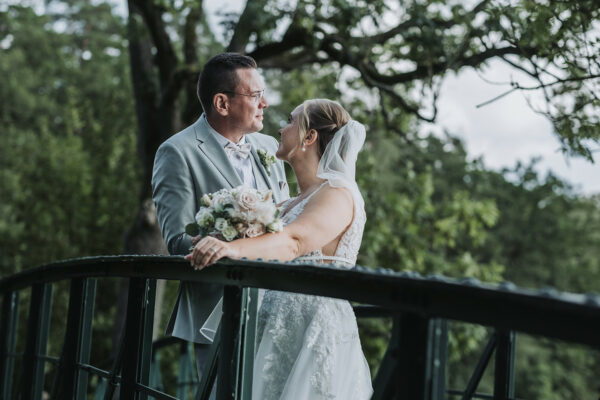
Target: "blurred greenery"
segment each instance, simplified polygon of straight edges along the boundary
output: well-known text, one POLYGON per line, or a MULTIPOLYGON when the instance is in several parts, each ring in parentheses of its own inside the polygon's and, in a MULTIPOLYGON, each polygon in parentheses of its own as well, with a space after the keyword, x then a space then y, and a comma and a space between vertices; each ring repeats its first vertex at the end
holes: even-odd
MULTIPOLYGON (((306 62, 291 68, 276 66, 262 71, 273 98, 265 116, 265 132, 274 134, 292 109, 306 98, 321 97, 339 99, 354 118, 369 127, 367 141, 359 159, 357 177, 365 198, 368 220, 359 259, 359 264, 458 277, 470 277, 492 283, 509 280, 526 287, 552 286, 560 290, 578 292, 597 291, 600 284, 600 196, 582 196, 567 183, 554 175, 541 176, 535 171, 536 160, 501 171, 489 170, 481 160, 470 160, 461 141, 453 135, 419 134, 419 117, 400 108, 392 95, 380 95, 382 90, 345 71, 339 62, 306 62)), ((52 2, 39 14, 30 7, 0 3, 0 121, 4 131, 0 157, 0 276, 6 276, 29 267, 65 258, 122 253, 125 233, 135 219, 139 203, 139 183, 145 173, 140 162, 135 96, 131 78, 127 22, 109 3, 76 1, 52 2)), ((516 396, 529 399, 597 398, 600 356, 577 346, 525 336, 518 336, 516 396)), ((522 42, 535 42, 541 51, 552 52, 553 44, 569 38, 548 37, 545 22, 555 9, 534 7, 537 3, 523 0, 518 7, 492 7, 486 12, 488 23, 510 17, 520 21, 522 25, 495 25, 522 42)), ((448 387, 464 387, 489 334, 487 328, 452 323, 448 372, 448 387)), ((115 347, 112 337, 119 280, 107 280, 99 282, 94 325, 92 363, 105 367, 115 347)), ((390 320, 360 320, 361 338, 371 369, 375 373, 390 334, 390 320)), ((429 24, 407 31, 402 39, 409 55, 419 62, 437 59, 442 51, 429 24)), ((556 119, 564 129, 557 132, 570 152, 589 156, 586 139, 597 139, 597 131, 588 130, 590 119, 579 125, 568 119, 556 119)), ((349 27, 365 13, 381 14, 388 8, 383 1, 350 6, 345 1, 332 1, 331 24, 349 27)), ((56 283, 49 352, 56 355, 60 352, 68 299, 68 284, 56 283)), ((184 45, 176 40, 184 16, 198 3, 162 1, 161 6, 173 28, 171 33, 177 52, 185 52, 184 45)), ((257 47, 277 35, 275 26, 289 11, 269 9, 255 24, 264 24, 263 29, 252 34, 257 47)), ((166 387, 174 393, 177 351, 171 349, 161 356, 162 373, 166 387)), ((197 49, 197 63, 226 48, 212 35, 204 34, 197 49)), ((177 283, 169 281, 161 314, 161 333, 174 300, 177 283)), ((297 23, 314 33, 315 49, 318 36, 308 5, 297 23)), ((29 293, 23 292, 19 336, 23 338, 29 293)), ((373 60, 384 60, 390 45, 371 48, 373 60)), ((574 12, 565 29, 580 30, 581 15, 574 12)), ((423 4, 415 2, 409 12, 431 17, 423 4)), ((456 21, 467 20, 467 14, 458 6, 450 8, 456 21)), ((458 37, 446 36, 447 46, 461 45, 458 37)), ((398 90, 404 96, 414 88, 410 84, 398 90)), ((209 29, 204 18, 199 23, 204 33, 209 29)), ((492 390, 488 379, 482 382, 482 389, 492 390)), ((199 104, 194 104, 190 115, 199 113, 199 104)), ((581 2, 581 13, 589 2, 581 2)))

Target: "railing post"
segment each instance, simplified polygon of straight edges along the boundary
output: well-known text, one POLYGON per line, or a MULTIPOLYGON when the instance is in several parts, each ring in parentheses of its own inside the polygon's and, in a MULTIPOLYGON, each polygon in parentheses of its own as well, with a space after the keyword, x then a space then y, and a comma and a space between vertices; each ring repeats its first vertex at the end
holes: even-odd
POLYGON ((428 369, 427 374, 429 398, 432 400, 441 400, 445 399, 445 372, 447 355, 448 335, 448 324, 447 320, 441 319, 434 319, 430 321, 428 352, 427 358, 428 362, 428 369))
POLYGON ((127 312, 123 346, 123 361, 120 396, 121 399, 138 399, 143 400, 147 398, 147 394, 138 392, 138 384, 148 385, 149 380, 152 345, 152 333, 155 301, 156 279, 131 278, 129 286, 127 312))
POLYGON ((400 330, 398 352, 398 367, 396 373, 396 381, 397 383, 394 398, 413 399, 427 399, 427 369, 428 361, 426 355, 427 353, 429 332, 429 319, 415 313, 404 313, 400 315, 400 330))
POLYGON ((377 374, 373 380, 373 385, 374 393, 371 400, 377 400, 390 399, 394 390, 393 384, 394 380, 394 374, 397 367, 398 355, 398 341, 400 333, 400 319, 397 315, 393 321, 392 333, 388 345, 386 352, 379 366, 377 374))
POLYGON ((233 286, 225 286, 223 300, 223 313, 220 332, 221 336, 221 345, 218 364, 217 389, 217 398, 220 400, 235 400, 238 395, 238 384, 240 356, 240 350, 237 339, 240 337, 240 321, 243 297, 241 288, 233 286))
POLYGON ((240 342, 242 350, 239 387, 240 385, 240 400, 251 400, 252 394, 252 386, 254 358, 256 343, 257 317, 258 311, 258 305, 259 289, 255 288, 245 288, 243 291, 243 310, 240 321, 241 327, 240 326, 242 340, 240 342))
POLYGON ((506 400, 514 398, 514 365, 515 339, 515 335, 514 331, 500 330, 496 330, 497 341, 495 361, 494 400, 506 400))
POLYGON ((373 382, 374 392, 372 400, 413 399, 427 400, 431 389, 428 390, 428 381, 431 382, 431 370, 429 366, 432 362, 427 358, 433 354, 428 347, 430 324, 430 320, 415 313, 399 313, 394 319, 392 336, 376 377, 373 382))
POLYGON ((52 295, 52 288, 51 284, 36 283, 32 286, 26 344, 23 359, 23 364, 20 395, 21 400, 37 400, 41 398, 43 390, 44 380, 44 361, 39 358, 40 355, 45 355, 47 343, 50 318, 52 295))
POLYGON ((396 398, 415 399, 427 399, 426 389, 427 383, 427 340, 429 336, 429 319, 414 313, 403 313, 400 317, 400 328, 398 367, 396 378, 398 383, 396 387, 396 398))
POLYGON ((92 325, 96 285, 96 279, 77 278, 71 281, 66 332, 60 363, 53 395, 53 399, 85 399, 87 391, 88 377, 88 372, 80 369, 79 365, 89 363, 91 345, 92 325))
POLYGON ((15 341, 18 322, 18 315, 19 291, 10 291, 5 294, 3 298, 3 303, 0 326, 0 400, 8 400, 12 398, 12 385, 14 362, 15 341))

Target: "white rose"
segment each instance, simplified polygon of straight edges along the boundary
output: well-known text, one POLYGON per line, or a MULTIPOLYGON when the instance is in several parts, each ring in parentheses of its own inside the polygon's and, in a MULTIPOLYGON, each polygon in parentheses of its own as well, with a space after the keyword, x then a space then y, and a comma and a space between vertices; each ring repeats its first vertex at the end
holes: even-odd
POLYGON ((225 229, 229 226, 229 224, 227 220, 223 218, 217 218, 215 222, 215 229, 220 232, 223 233, 225 229))
POLYGON ((207 227, 211 225, 214 221, 214 218, 212 214, 209 209, 205 208, 201 208, 196 215, 195 219, 199 226, 203 227, 207 227))
POLYGON ((228 224, 222 232, 223 238, 227 241, 231 241, 237 237, 238 233, 238 232, 234 226, 228 224))
POLYGON ((212 204, 216 211, 221 212, 227 204, 234 204, 234 199, 232 195, 228 191, 224 190, 220 190, 214 194, 212 200, 212 204))
POLYGON ((201 199, 200 204, 201 202, 201 206, 208 207, 212 206, 211 205, 211 200, 208 194, 204 194, 201 199))
POLYGON ((235 207, 227 209, 227 212, 230 218, 233 219, 245 219, 245 217, 244 213, 240 211, 237 207, 235 207))
POLYGON ((246 229, 244 233, 245 236, 251 238, 258 236, 264 233, 265 232, 264 227, 264 225, 259 223, 251 223, 246 229))
POLYGON ((237 194, 237 201, 241 209, 254 210, 260 202, 261 198, 256 190, 247 188, 242 188, 244 189, 239 190, 237 194))
POLYGON ((279 232, 283 230, 283 222, 280 220, 282 219, 277 219, 277 220, 267 225, 266 230, 267 228, 267 232, 279 232))

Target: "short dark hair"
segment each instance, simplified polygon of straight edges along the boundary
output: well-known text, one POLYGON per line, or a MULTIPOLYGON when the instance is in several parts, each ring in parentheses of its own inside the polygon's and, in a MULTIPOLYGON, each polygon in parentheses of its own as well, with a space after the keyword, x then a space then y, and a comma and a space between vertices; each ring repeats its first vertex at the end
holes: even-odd
POLYGON ((257 62, 251 57, 237 53, 222 53, 211 58, 204 66, 199 77, 197 87, 197 94, 205 113, 208 114, 213 106, 212 102, 215 94, 226 92, 234 92, 238 84, 238 76, 236 70, 241 69, 250 68, 257 69, 257 62))

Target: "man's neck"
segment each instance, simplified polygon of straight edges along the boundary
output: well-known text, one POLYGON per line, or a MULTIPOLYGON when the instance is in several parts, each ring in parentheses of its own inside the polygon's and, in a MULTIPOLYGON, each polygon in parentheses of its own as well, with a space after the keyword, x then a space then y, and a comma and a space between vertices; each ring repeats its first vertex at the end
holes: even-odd
POLYGON ((226 119, 222 118, 212 118, 207 115, 207 121, 212 128, 220 135, 234 143, 238 143, 242 139, 245 134, 235 130, 228 124, 226 119))

